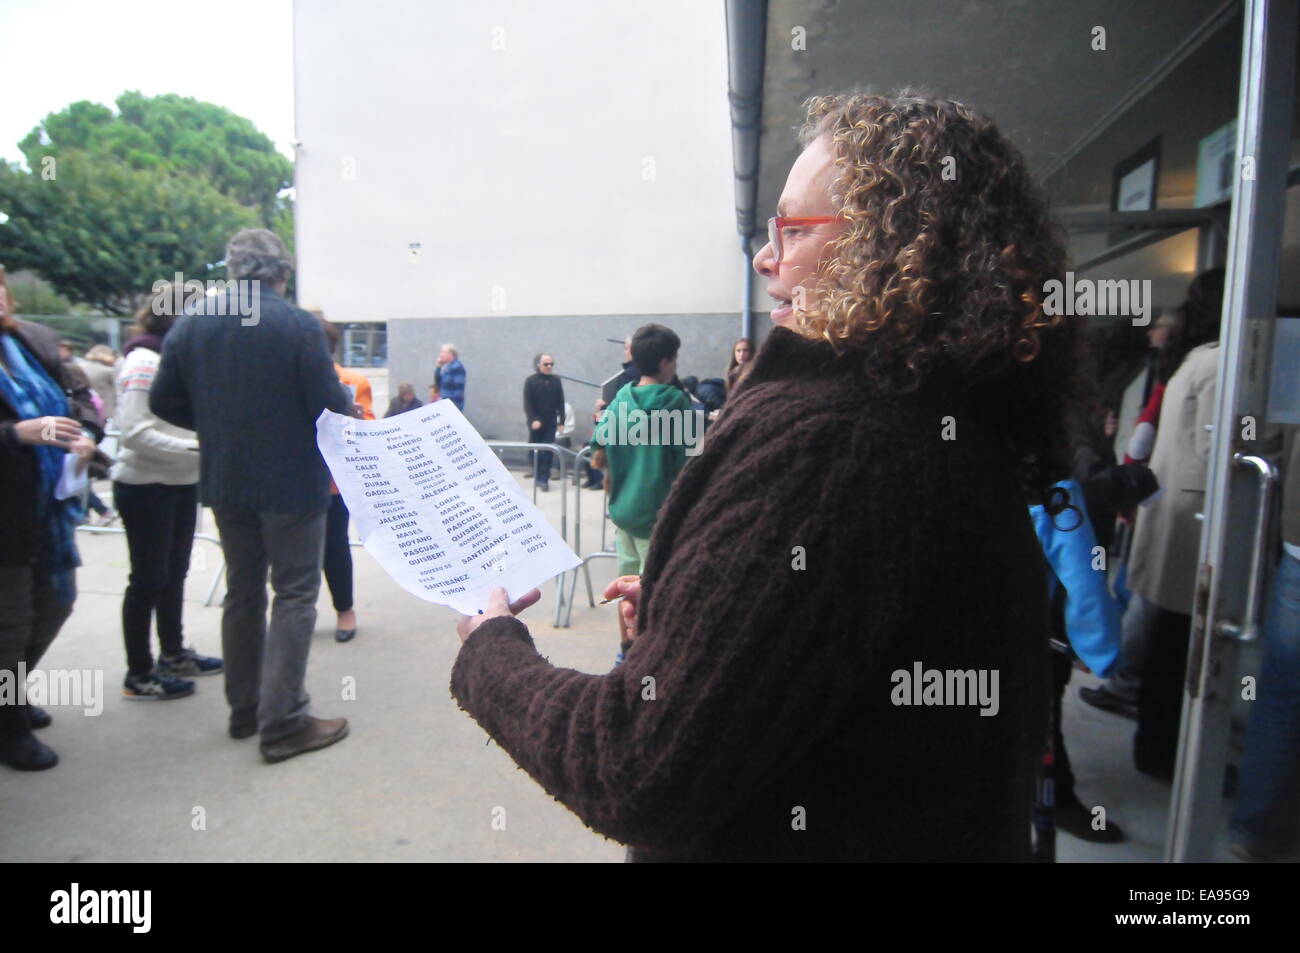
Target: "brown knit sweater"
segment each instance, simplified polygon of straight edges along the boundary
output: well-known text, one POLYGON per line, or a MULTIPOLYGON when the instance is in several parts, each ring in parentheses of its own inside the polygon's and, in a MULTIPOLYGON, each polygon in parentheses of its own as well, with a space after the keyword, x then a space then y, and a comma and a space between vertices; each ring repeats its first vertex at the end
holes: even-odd
POLYGON ((887 398, 873 395, 849 358, 835 358, 828 346, 776 328, 698 456, 685 466, 658 519, 645 569, 636 642, 623 665, 602 676, 553 667, 537 653, 525 624, 509 617, 483 623, 464 644, 452 672, 452 695, 533 778, 598 832, 633 846, 636 860, 749 860, 998 861, 1027 859, 1033 778, 1046 734, 1047 644, 1044 565, 1015 472, 1000 455, 991 425, 977 409, 927 397, 887 398), (894 670, 912 671, 917 661, 927 670, 998 670, 999 711, 982 717, 978 706, 895 705, 894 670), (956 419, 956 440, 941 439, 945 415, 956 419))

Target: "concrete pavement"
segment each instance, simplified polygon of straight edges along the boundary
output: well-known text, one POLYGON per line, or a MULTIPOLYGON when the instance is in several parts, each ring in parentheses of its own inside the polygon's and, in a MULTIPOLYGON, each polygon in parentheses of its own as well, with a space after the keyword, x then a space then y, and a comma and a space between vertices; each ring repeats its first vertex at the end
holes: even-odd
MULTIPOLYGON (((334 642, 334 613, 324 584, 307 678, 315 715, 350 719, 350 736, 334 747, 274 765, 262 763, 255 739, 230 740, 222 676, 199 678, 195 696, 166 702, 127 700, 119 692, 125 670, 119 611, 129 568, 124 536, 77 534, 84 565, 78 576, 80 593, 73 615, 43 660, 41 669, 102 669, 105 698, 102 715, 85 717, 77 708, 50 708, 55 723, 39 734, 61 757, 58 767, 31 775, 0 767, 0 861, 623 861, 624 848, 595 834, 521 771, 451 699, 447 684, 459 644, 452 610, 422 602, 397 586, 366 551, 353 547, 359 632, 351 643, 334 642), (355 679, 355 700, 342 700, 345 678, 355 679), (505 830, 493 829, 493 810, 505 808, 505 830)), ((569 630, 551 626, 555 584, 544 588, 544 601, 524 614, 540 650, 556 664, 597 673, 609 670, 618 649, 613 605, 576 611, 569 630)), ((206 608, 202 602, 221 558, 218 547, 197 541, 187 589, 186 639, 204 654, 220 656, 220 602, 206 608)), ((599 493, 585 490, 593 541, 599 541, 599 493)), ((554 490, 538 501, 558 526, 558 493, 554 490)), ((612 559, 595 563, 602 584, 614 575, 612 559)))
MULTIPOLYGON (((354 548, 359 635, 347 645, 333 641, 334 616, 324 584, 307 682, 317 716, 349 718, 352 734, 337 746, 271 766, 260 761, 256 739, 230 740, 221 676, 199 679, 196 696, 170 702, 128 701, 119 694, 125 661, 119 619, 128 565, 124 536, 78 534, 83 559, 76 610, 42 663, 44 669, 77 668, 103 671, 104 709, 96 718, 70 708, 53 708, 54 724, 40 734, 62 757, 56 769, 31 775, 0 768, 0 861, 622 861, 624 848, 593 833, 521 771, 449 697, 449 673, 459 646, 453 611, 422 602, 399 588, 364 550, 354 548), (495 808, 505 809, 505 830, 493 829, 495 808), (344 700, 345 679, 355 679, 355 700, 344 700)), ((1066 699, 1066 731, 1082 800, 1103 806, 1131 837, 1120 846, 1089 845, 1060 833, 1057 852, 1061 861, 1159 861, 1170 788, 1134 773, 1128 755, 1133 723, 1091 709, 1077 700, 1077 686, 1096 681, 1077 672, 1066 699)), ((593 673, 608 672, 617 649, 614 605, 589 608, 580 583, 570 629, 553 628, 554 584, 545 587, 543 602, 523 613, 540 650, 555 664, 593 673)), ((220 655, 220 609, 202 604, 221 557, 216 545, 198 541, 187 589, 186 639, 204 654, 220 655)), ((583 554, 600 547, 600 492, 584 491, 583 554)), ((559 479, 538 503, 555 526, 560 526, 559 479)), ((614 574, 613 559, 592 563, 597 593, 614 574)), ((1219 858, 1232 860, 1221 838, 1219 858)))

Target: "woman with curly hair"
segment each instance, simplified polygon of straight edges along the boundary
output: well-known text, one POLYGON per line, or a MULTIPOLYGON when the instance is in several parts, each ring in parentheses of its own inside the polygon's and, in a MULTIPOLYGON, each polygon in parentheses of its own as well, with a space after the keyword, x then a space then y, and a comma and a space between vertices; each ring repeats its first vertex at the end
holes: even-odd
POLYGON ((802 144, 755 266, 777 302, 773 329, 702 450, 682 471, 659 516, 642 577, 621 577, 608 587, 637 636, 624 664, 603 677, 557 668, 538 654, 517 612, 538 598, 535 590, 509 606, 503 589, 481 615, 463 617, 452 694, 521 766, 596 831, 630 845, 633 860, 1028 860, 1033 782, 1048 726, 1047 610, 1044 561, 1027 513, 1027 494, 1057 512, 1066 502, 1052 485, 1070 472, 1064 421, 1076 365, 1077 329, 1043 311, 1043 285, 1063 272, 1064 250, 1019 154, 989 121, 959 103, 905 93, 897 96, 830 95, 809 100, 802 144))

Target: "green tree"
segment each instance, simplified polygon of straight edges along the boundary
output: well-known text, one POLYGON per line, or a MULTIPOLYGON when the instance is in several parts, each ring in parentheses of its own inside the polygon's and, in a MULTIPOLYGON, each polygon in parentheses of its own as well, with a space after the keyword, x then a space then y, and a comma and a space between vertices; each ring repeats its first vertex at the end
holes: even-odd
POLYGON ((34 315, 70 315, 74 309, 70 302, 52 289, 48 282, 30 272, 23 271, 8 275, 7 280, 10 291, 17 303, 17 311, 27 316, 34 315))
POLYGON ((221 107, 170 94, 151 98, 130 91, 117 98, 117 114, 102 105, 82 101, 48 117, 19 144, 30 170, 0 162, 0 210, 9 216, 0 226, 0 260, 11 268, 28 268, 40 274, 61 294, 112 314, 130 314, 146 296, 155 281, 178 273, 201 280, 221 278, 225 242, 237 229, 256 226, 272 228, 291 244, 291 204, 278 194, 292 183, 292 166, 250 122, 221 107))

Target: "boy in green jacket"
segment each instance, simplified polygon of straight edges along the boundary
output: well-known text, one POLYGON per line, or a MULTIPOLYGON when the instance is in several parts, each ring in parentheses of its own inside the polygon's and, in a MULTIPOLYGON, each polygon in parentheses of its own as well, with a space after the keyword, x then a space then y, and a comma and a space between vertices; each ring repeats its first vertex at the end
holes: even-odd
MULTIPOLYGON (((671 329, 653 323, 637 330, 631 344, 632 361, 641 378, 623 386, 597 423, 590 445, 595 449, 604 449, 608 462, 609 515, 615 525, 619 575, 641 574, 657 514, 688 455, 697 453, 704 428, 684 391, 670 383, 675 378, 680 339, 671 329)), ((630 644, 620 612, 619 619, 621 650, 617 660, 621 661, 630 644)))

